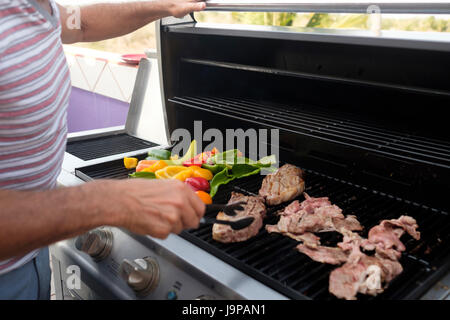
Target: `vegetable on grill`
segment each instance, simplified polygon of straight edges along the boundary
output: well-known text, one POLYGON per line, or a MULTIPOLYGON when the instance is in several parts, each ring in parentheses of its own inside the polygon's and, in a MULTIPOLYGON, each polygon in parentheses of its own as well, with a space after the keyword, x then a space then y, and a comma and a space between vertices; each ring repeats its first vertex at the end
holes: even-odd
POLYGON ((203 191, 208 192, 210 189, 210 185, 208 181, 208 180, 205 179, 200 177, 193 177, 185 179, 185 183, 188 185, 195 191, 203 191))
POLYGON ((208 205, 208 204, 212 204, 212 200, 211 196, 207 193, 203 191, 197 191, 196 193, 203 202, 208 205))
POLYGON ((169 160, 171 156, 171 152, 169 150, 161 149, 153 149, 148 152, 148 156, 154 158, 161 160, 169 160))
POLYGON ((130 176, 128 177, 133 178, 139 178, 152 179, 156 179, 155 173, 151 172, 136 172, 128 175, 130 176))
POLYGON ((163 160, 160 160, 158 161, 146 168, 141 171, 144 172, 156 172, 156 171, 164 168, 167 167, 167 163, 163 160))
POLYGON ((124 160, 124 165, 126 169, 132 169, 137 167, 138 163, 138 159, 136 158, 129 158, 125 157, 124 160))

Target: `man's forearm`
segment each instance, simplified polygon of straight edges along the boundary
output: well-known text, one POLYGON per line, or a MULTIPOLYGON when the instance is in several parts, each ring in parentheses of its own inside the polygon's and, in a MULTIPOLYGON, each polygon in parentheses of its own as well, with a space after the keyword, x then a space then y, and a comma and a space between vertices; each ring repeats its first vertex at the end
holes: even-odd
POLYGON ((0 190, 0 261, 50 244, 63 239, 69 238, 101 225, 114 225, 117 219, 114 214, 108 215, 103 214, 105 205, 102 200, 92 196, 100 185, 94 182, 83 185, 79 187, 64 188, 48 191, 37 192, 0 190))
POLYGON ((98 41, 121 36, 127 34, 163 17, 170 15, 169 6, 162 1, 146 1, 144 2, 132 2, 99 4, 94 4, 81 7, 80 13, 81 29, 77 32, 71 33, 76 36, 62 36, 65 43, 98 41))

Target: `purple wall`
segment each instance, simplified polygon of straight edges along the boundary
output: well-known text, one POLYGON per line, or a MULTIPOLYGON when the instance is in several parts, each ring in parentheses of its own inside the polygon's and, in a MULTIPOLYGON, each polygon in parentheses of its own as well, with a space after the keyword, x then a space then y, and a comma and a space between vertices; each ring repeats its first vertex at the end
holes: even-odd
POLYGON ((72 92, 70 98, 68 110, 68 128, 69 132, 73 132, 96 129, 124 125, 126 121, 129 105, 128 103, 111 98, 88 91, 74 87, 72 87, 72 92))

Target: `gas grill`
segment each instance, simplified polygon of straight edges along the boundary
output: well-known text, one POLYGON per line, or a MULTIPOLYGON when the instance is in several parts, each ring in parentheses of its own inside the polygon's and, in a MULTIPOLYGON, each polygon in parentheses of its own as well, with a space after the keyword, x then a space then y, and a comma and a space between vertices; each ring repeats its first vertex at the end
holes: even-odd
MULTIPOLYGON (((168 136, 177 128, 185 128, 194 135, 194 121, 202 121, 202 130, 213 129, 279 129, 280 164, 292 163, 305 170, 306 193, 314 197, 328 197, 346 213, 355 215, 364 227, 363 236, 383 219, 394 219, 405 214, 416 218, 422 236, 420 242, 405 236, 401 239, 407 248, 400 260, 404 270, 378 297, 358 295, 358 299, 445 299, 449 296, 450 238, 450 219, 446 196, 449 189, 450 145, 445 108, 450 105, 448 74, 450 67, 450 36, 413 33, 383 33, 380 37, 361 31, 318 30, 276 27, 215 25, 196 23, 192 16, 182 19, 164 18, 158 25, 158 55, 142 60, 127 122, 135 128, 145 126, 143 90, 143 77, 152 61, 158 61, 162 103, 168 136)), ((295 249, 297 241, 277 234, 268 234, 263 227, 256 237, 241 243, 225 244, 212 240, 212 226, 205 226, 160 240, 135 235, 125 230, 106 227, 89 232, 92 244, 84 238, 63 241, 51 247, 57 287, 65 298, 178 299, 336 299, 328 291, 328 277, 335 266, 315 262, 295 249), (140 272, 156 264, 157 287, 144 295, 120 272, 124 265, 140 272), (82 289, 67 289, 65 267, 74 264, 81 267, 82 289), (113 240, 110 254, 101 261, 94 260, 106 249, 94 242, 108 234, 113 240)), ((101 136, 70 140, 67 152, 77 157, 76 152, 94 162, 72 165, 73 184, 104 178, 126 179, 131 171, 123 167, 123 154, 145 159, 146 153, 138 146, 155 147, 152 143, 127 129, 137 141, 138 149, 125 151, 114 158, 100 158, 88 149, 102 145, 115 146, 110 137, 101 136)), ((213 200, 217 203, 227 203, 232 191, 253 195, 258 193, 263 176, 254 176, 236 180, 221 188, 213 200)), ((321 233, 321 243, 332 246, 342 240, 341 234, 321 233)), ((278 218, 273 214, 288 204, 269 208, 264 224, 276 224, 278 218)), ((157 143, 169 148, 177 142, 168 139, 167 143, 157 143)))

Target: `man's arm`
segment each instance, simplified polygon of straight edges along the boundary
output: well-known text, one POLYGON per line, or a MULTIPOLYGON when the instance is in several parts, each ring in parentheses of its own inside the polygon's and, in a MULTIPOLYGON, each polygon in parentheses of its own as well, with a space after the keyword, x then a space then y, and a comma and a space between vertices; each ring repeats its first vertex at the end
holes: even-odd
POLYGON ((62 188, 48 191, 26 191, 0 190, 0 261, 5 259, 24 254, 30 251, 64 239, 70 238, 96 227, 104 225, 124 227, 135 233, 149 235, 160 238, 165 238, 170 233, 179 233, 184 229, 197 227, 200 219, 204 213, 205 207, 198 196, 183 182, 176 180, 154 180, 135 179, 122 181, 101 180, 84 184, 77 187, 62 188))
POLYGON ((67 8, 59 5, 62 30, 62 39, 63 43, 87 42, 103 40, 121 36, 132 32, 152 22, 167 16, 182 17, 191 12, 203 10, 206 6, 205 2, 198 0, 156 0, 152 1, 99 4, 82 6, 80 19, 81 23, 80 28, 69 28, 67 22, 71 17, 72 11, 68 12, 67 8))

